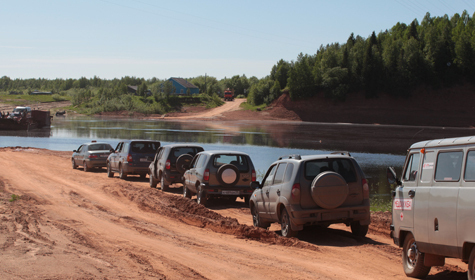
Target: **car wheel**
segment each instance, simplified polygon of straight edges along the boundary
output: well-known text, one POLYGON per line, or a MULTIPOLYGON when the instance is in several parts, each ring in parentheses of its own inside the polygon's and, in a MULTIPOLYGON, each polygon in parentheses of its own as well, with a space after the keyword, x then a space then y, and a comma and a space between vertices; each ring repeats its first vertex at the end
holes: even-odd
POLYGON ((169 184, 168 186, 165 182, 164 176, 162 174, 160 183, 161 185, 161 190, 164 191, 168 191, 169 189, 169 184))
POLYGON ((253 225, 256 227, 267 229, 271 225, 268 223, 263 223, 260 218, 257 208, 253 206, 251 211, 253 220, 253 225))
POLYGON ((291 225, 290 217, 286 209, 284 208, 282 212, 281 221, 281 233, 283 237, 292 237, 297 235, 297 231, 292 230, 291 225))
POLYGON ((119 165, 119 175, 120 179, 125 179, 127 178, 127 174, 128 173, 124 172, 122 165, 119 165))
POLYGON ((90 170, 88 167, 86 162, 84 160, 83 165, 83 169, 85 172, 89 172, 90 170))
POLYGON ((200 185, 198 188, 197 199, 197 203, 201 205, 206 206, 206 205, 208 198, 206 193, 202 188, 200 185))
POLYGON ((107 175, 110 179, 111 178, 114 176, 114 173, 111 169, 110 163, 108 163, 107 166, 107 175))
POLYGON ((157 182, 152 174, 149 174, 149 184, 151 188, 156 188, 157 186, 157 182))
POLYGON ((467 276, 468 280, 475 280, 475 246, 473 249, 472 247, 471 253, 469 258, 468 267, 467 276))
POLYGON ((188 189, 184 184, 183 186, 183 197, 191 199, 192 196, 190 190, 188 190, 188 189))
POLYGON ((425 278, 428 274, 431 268, 424 265, 424 253, 419 251, 414 237, 412 233, 408 233, 406 237, 404 242, 402 256, 402 260, 404 271, 407 276, 420 279, 425 278))
POLYGON ((77 166, 74 159, 71 159, 72 164, 72 168, 75 169, 77 169, 77 166))
POLYGON ((353 235, 361 237, 365 237, 368 231, 368 225, 361 225, 357 220, 356 222, 352 222, 350 226, 352 231, 353 235))

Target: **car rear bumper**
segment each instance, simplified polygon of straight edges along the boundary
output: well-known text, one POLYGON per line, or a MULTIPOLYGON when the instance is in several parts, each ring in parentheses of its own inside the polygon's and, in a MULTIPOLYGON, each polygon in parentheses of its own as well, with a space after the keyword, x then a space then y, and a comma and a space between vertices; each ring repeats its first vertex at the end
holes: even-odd
POLYGON ((140 165, 133 163, 125 163, 123 166, 125 172, 129 174, 148 174, 149 172, 149 164, 151 163, 144 164, 140 164, 140 165))
POLYGON ((106 167, 107 165, 107 158, 103 158, 105 159, 87 159, 86 162, 87 166, 90 167, 106 167))
POLYGON ((364 205, 358 206, 344 207, 340 207, 336 209, 316 209, 306 210, 301 208, 300 205, 290 205, 290 214, 292 217, 292 221, 295 225, 299 226, 303 226, 316 224, 323 223, 349 223, 355 221, 359 221, 361 225, 369 225, 371 220, 370 219, 370 210, 369 206, 364 205))
POLYGON ((221 196, 250 196, 254 190, 248 186, 244 186, 224 187, 219 185, 215 186, 210 186, 207 184, 203 184, 201 185, 208 195, 221 196))
POLYGON ((181 183, 183 182, 183 178, 181 177, 184 175, 179 172, 177 172, 166 170, 162 173, 163 179, 164 177, 165 184, 170 185, 176 183, 181 183))

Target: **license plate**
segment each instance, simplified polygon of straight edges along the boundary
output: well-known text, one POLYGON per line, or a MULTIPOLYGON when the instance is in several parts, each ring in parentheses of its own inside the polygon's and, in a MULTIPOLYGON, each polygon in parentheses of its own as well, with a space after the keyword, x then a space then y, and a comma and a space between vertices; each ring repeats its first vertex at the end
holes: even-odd
POLYGON ((223 190, 222 193, 224 195, 239 195, 240 193, 239 191, 235 191, 223 190))
POLYGON ((109 156, 107 155, 102 155, 99 157, 106 158, 109 156))
POLYGON ((140 158, 140 162, 148 162, 151 161, 147 159, 149 158, 140 158))

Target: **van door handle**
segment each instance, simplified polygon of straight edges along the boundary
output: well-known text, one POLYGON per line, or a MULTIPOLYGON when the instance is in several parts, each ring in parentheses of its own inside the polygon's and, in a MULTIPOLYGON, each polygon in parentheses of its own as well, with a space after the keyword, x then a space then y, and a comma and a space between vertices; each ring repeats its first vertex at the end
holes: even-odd
POLYGON ((277 195, 280 196, 280 190, 278 188, 277 193, 277 195))
POLYGON ((266 193, 266 195, 269 195, 269 190, 267 190, 266 193))
POLYGON ((408 194, 410 198, 413 198, 415 195, 415 190, 409 190, 408 194))

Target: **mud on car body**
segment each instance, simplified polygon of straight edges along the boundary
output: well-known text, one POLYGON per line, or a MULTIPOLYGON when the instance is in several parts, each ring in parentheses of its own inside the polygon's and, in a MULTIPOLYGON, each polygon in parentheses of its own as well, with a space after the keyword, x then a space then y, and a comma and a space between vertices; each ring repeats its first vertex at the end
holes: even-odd
POLYGON ((210 198, 235 200, 238 197, 244 198, 247 204, 252 192, 250 183, 256 180, 256 174, 254 166, 251 159, 248 154, 240 152, 230 151, 204 151, 197 154, 193 159, 188 170, 186 170, 183 176, 184 181, 183 196, 189 198, 195 193, 197 196, 197 203, 205 205, 210 198))
POLYGON ((251 197, 250 205, 253 223, 256 227, 268 228, 272 222, 280 222, 282 235, 287 237, 294 236, 306 226, 316 225, 325 227, 335 223, 343 223, 351 227, 353 234, 360 236, 366 236, 370 222, 370 215, 369 188, 364 174, 355 159, 345 152, 332 154, 301 156, 297 155, 283 156, 271 165, 266 173, 262 183, 255 182, 251 185, 255 189, 251 197))

